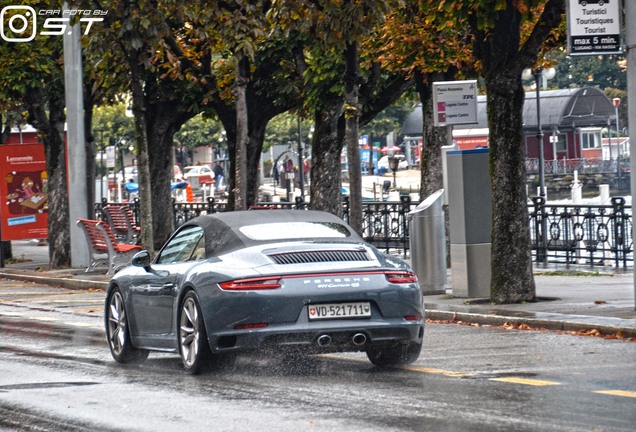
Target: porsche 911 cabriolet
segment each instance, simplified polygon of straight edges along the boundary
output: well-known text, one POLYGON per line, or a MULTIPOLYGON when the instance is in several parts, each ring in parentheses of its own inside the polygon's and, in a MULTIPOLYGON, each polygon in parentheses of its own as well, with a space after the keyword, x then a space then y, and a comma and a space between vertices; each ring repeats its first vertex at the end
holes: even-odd
POLYGON ((118 272, 110 282, 106 297, 105 316, 106 334, 112 357, 119 363, 140 363, 147 359, 149 351, 178 352, 186 371, 193 374, 204 368, 228 362, 241 352, 260 350, 287 351, 304 354, 357 351, 365 351, 370 362, 381 367, 412 363, 419 357, 424 334, 424 311, 421 291, 412 269, 400 259, 384 254, 366 242, 338 217, 325 212, 292 210, 249 210, 200 216, 179 227, 154 258, 146 251, 139 252, 132 258, 132 265, 118 272))

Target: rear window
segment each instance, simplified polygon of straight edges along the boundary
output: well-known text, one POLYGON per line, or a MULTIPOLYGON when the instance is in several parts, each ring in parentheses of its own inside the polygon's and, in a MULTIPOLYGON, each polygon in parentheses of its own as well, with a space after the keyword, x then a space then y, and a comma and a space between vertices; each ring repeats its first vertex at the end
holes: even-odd
POLYGON ((253 240, 260 241, 285 240, 301 238, 343 238, 351 236, 349 230, 343 224, 324 222, 287 222, 283 223, 274 223, 250 225, 239 228, 240 233, 253 240))

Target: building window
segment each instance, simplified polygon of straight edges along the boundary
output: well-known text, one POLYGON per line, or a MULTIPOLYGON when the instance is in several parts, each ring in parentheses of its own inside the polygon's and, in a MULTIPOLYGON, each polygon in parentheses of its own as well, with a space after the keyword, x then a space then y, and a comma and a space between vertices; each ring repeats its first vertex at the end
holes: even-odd
POLYGON ((581 131, 580 135, 581 139, 581 145, 583 149, 587 149, 600 148, 601 146, 601 140, 600 131, 589 132, 587 131, 581 131))

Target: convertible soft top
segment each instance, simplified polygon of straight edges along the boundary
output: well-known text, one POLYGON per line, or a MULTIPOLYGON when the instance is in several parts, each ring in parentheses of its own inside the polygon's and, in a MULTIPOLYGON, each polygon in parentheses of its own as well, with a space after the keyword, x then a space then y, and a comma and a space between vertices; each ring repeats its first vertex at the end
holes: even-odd
MULTIPOLYGON (((320 241, 339 242, 363 242, 364 240, 360 237, 341 219, 331 213, 319 211, 287 210, 251 210, 245 211, 224 212, 200 216, 188 222, 184 226, 196 225, 204 229, 206 237, 206 248, 208 256, 231 252, 235 250, 265 243, 277 242, 281 239, 256 239, 245 234, 240 229, 251 225, 278 224, 311 223, 319 223, 338 227, 342 231, 346 232, 346 236, 320 237, 320 241)), ((302 236, 294 238, 294 240, 315 240, 308 229, 306 238, 302 236)))

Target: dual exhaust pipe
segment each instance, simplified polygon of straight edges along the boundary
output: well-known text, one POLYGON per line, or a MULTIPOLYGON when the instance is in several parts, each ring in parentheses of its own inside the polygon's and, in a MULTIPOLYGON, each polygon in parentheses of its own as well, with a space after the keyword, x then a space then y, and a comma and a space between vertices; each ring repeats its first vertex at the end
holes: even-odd
MULTIPOLYGON (((332 336, 324 334, 317 338, 317 345, 321 347, 326 347, 332 344, 332 336)), ((365 334, 361 333, 356 333, 351 340, 354 345, 359 346, 363 345, 367 342, 367 338, 365 334)))

